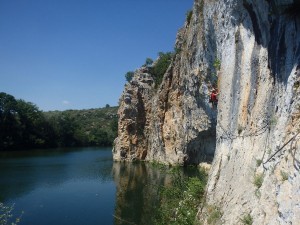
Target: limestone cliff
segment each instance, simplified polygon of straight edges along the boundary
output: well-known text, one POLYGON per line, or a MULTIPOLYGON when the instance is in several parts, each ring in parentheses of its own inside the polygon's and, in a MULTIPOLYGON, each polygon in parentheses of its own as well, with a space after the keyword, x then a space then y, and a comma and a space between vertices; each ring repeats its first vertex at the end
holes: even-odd
POLYGON ((177 52, 173 57, 171 64, 166 73, 160 86, 156 88, 151 74, 148 68, 144 67, 137 70, 131 82, 127 83, 124 91, 120 99, 119 118, 119 130, 118 137, 115 142, 113 153, 115 160, 130 160, 139 159, 151 161, 158 161, 171 164, 198 164, 203 161, 211 161, 215 150, 215 145, 216 109, 212 109, 208 102, 209 95, 209 91, 217 79, 217 72, 213 65, 214 60, 217 59, 215 53, 205 52, 205 46, 203 43, 203 32, 198 29, 198 25, 203 23, 203 19, 199 17, 194 19, 193 24, 186 24, 184 28, 179 31, 176 43, 177 52))
MULTIPOLYGON (((298 1, 288 0, 228 0, 224 1, 206 0, 195 0, 192 17, 178 33, 176 44, 177 52, 159 87, 155 89, 151 73, 145 68, 136 71, 134 78, 126 87, 121 99, 119 114, 119 135, 116 140, 113 154, 115 160, 131 160, 135 159, 154 160, 172 164, 197 164, 203 161, 209 161, 215 153, 207 189, 207 204, 219 207, 222 214, 219 224, 242 224, 241 220, 246 216, 253 218, 253 224, 300 224, 300 133, 300 7, 298 1), (217 79, 220 92, 218 110, 213 110, 208 102, 208 92, 217 79)), ((199 211, 199 217, 206 223, 205 218, 210 216, 205 208, 199 211)))
POLYGON ((300 125, 300 90, 299 86, 300 74, 300 4, 287 0, 265 1, 252 0, 238 1, 205 1, 203 12, 206 23, 212 26, 210 35, 215 36, 216 50, 221 62, 219 77, 219 87, 221 91, 218 109, 217 136, 217 145, 207 190, 208 203, 219 206, 223 212, 220 224, 239 224, 245 216, 253 218, 253 224, 300 224, 300 178, 299 173, 300 161, 300 137, 299 133, 300 125))

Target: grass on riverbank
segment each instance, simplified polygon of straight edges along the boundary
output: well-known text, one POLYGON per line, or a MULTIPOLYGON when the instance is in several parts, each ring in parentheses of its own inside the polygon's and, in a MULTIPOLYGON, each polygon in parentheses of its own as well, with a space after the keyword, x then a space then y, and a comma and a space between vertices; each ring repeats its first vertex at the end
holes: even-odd
POLYGON ((197 211, 199 206, 203 200, 206 182, 207 182, 207 174, 204 170, 200 170, 198 175, 193 177, 184 177, 180 174, 179 170, 173 170, 173 176, 172 183, 167 186, 160 187, 160 206, 157 210, 157 214, 155 224, 191 225, 197 223, 196 218, 197 211))

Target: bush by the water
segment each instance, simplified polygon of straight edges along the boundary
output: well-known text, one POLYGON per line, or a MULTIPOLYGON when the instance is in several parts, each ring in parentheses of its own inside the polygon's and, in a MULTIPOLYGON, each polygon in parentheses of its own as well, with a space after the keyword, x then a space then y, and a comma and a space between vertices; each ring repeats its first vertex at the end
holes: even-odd
POLYGON ((39 110, 37 106, 31 103, 16 99, 11 95, 1 92, 0 97, 0 150, 39 148, 58 147, 81 146, 108 146, 112 145, 114 139, 117 135, 117 107, 107 107, 98 109, 43 112, 39 110))
POLYGON ((199 173, 196 177, 184 177, 178 172, 174 173, 171 185, 163 187, 161 187, 160 196, 160 206, 157 210, 156 224, 165 224, 184 225, 188 225, 197 224, 197 221, 195 221, 199 205, 203 200, 204 193, 207 180, 207 173, 201 169, 199 173))

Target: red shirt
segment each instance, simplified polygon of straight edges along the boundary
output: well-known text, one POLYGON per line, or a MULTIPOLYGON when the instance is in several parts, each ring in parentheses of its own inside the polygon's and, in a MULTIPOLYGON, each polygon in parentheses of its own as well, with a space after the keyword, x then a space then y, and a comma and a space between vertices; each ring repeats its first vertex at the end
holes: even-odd
POLYGON ((211 93, 211 100, 214 102, 218 101, 217 97, 217 93, 211 93))

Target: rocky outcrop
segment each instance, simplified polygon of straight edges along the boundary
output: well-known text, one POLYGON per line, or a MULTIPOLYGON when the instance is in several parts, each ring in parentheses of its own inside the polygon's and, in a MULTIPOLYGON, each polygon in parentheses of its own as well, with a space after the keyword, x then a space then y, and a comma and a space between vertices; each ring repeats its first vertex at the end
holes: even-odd
POLYGON ((133 80, 126 84, 125 89, 120 99, 120 103, 118 113, 119 117, 118 128, 118 136, 115 141, 113 152, 114 160, 118 161, 123 160, 127 160, 131 161, 136 159, 143 160, 146 158, 148 150, 147 146, 148 144, 148 140, 146 136, 147 131, 146 129, 149 125, 149 109, 146 105, 148 106, 151 100, 153 94, 154 82, 152 76, 148 72, 148 68, 144 67, 135 72, 133 80))
MULTIPOLYGON (((219 224, 241 224, 243 219, 247 217, 253 220, 253 224, 297 224, 300 220, 300 136, 299 132, 300 126, 300 7, 298 2, 291 0, 235 0, 217 1, 195 0, 192 17, 179 32, 176 43, 177 52, 159 88, 156 90, 152 82, 146 83, 138 78, 142 72, 138 70, 132 82, 128 84, 121 98, 121 106, 119 110, 119 133, 114 150, 114 160, 131 159, 155 160, 172 164, 197 164, 203 161, 209 161, 215 153, 207 189, 207 204, 219 208, 222 213, 219 224), (208 102, 209 90, 216 81, 220 92, 218 110, 213 110, 208 102), (132 100, 126 103, 125 96, 130 94, 132 100), (142 92, 137 91, 140 86, 144 87, 142 92)), ((204 208, 198 214, 205 224, 210 212, 204 208)), ((147 72, 147 76, 151 81, 151 74, 147 72)))
POLYGON ((215 150, 215 143, 216 109, 212 109, 208 102, 209 95, 209 91, 216 80, 216 71, 210 62, 203 57, 197 57, 203 50, 203 45, 201 41, 201 33, 194 27, 186 25, 186 27, 179 32, 176 44, 177 54, 174 54, 172 62, 166 73, 160 86, 156 88, 151 74, 149 69, 145 67, 137 70, 134 75, 132 81, 127 84, 123 93, 120 99, 119 118, 119 132, 118 137, 115 142, 113 153, 115 160, 130 160, 138 159, 152 161, 157 161, 169 164, 198 164, 203 161, 211 161, 215 150), (194 48, 194 53, 189 50, 194 48))

